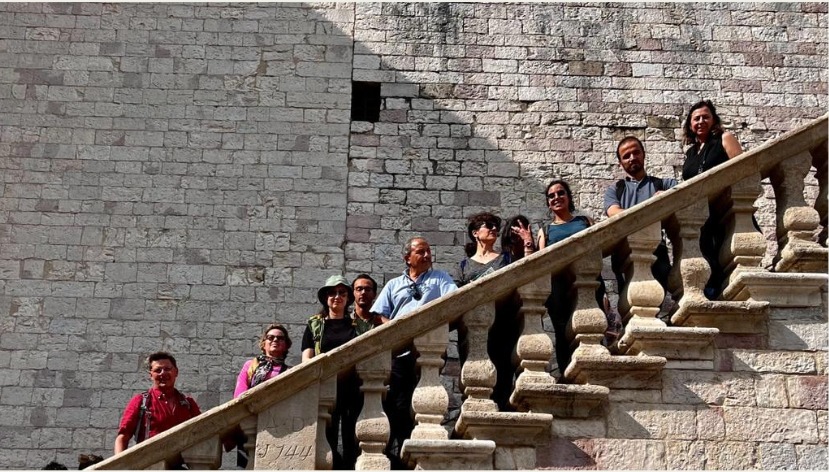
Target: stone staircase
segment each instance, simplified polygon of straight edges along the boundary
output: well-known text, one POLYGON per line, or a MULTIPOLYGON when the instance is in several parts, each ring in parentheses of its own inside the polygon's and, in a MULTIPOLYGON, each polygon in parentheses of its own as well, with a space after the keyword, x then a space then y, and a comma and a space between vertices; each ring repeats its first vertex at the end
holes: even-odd
MULTIPOLYGON (((241 429, 248 438, 249 469, 330 469, 331 456, 323 429, 334 402, 337 373, 356 365, 366 400, 356 429, 362 452, 357 469, 389 469, 389 462, 382 452, 390 430, 380 404, 393 350, 413 341, 420 355, 421 378, 412 403, 417 426, 402 451, 411 467, 426 469, 532 469, 542 467, 633 468, 761 468, 770 446, 755 445, 745 460, 719 452, 727 444, 779 442, 802 452, 811 444, 826 451, 826 401, 787 401, 786 406, 797 410, 797 415, 814 419, 818 440, 801 437, 774 422, 779 420, 741 407, 739 380, 750 377, 755 399, 743 401, 758 408, 775 401, 763 398, 763 385, 774 385, 774 377, 764 377, 756 358, 768 355, 787 366, 770 367, 768 373, 788 372, 812 359, 805 373, 825 376, 825 340, 798 341, 786 348, 786 334, 775 330, 787 324, 770 320, 812 313, 812 323, 825 325, 827 275, 827 119, 826 115, 625 212, 479 280, 400 319, 372 331, 191 420, 92 467, 96 469, 158 469, 181 456, 191 469, 216 469, 221 463, 222 439, 241 429), (496 372, 486 353, 487 332, 494 319, 494 302, 517 290, 523 301, 524 330, 515 349, 521 366, 510 400, 517 412, 501 412, 490 398, 496 372), (559 382, 546 370, 553 356, 553 344, 542 328, 551 275, 571 271, 576 302, 568 334, 575 351, 559 382), (617 251, 624 255, 631 282, 620 295, 619 308, 626 326, 622 338, 607 348, 602 343, 607 323, 593 296, 604 258, 617 251), (462 318, 468 330, 469 354, 458 379, 464 394, 460 415, 451 434, 442 424, 450 400, 439 376, 449 339, 449 324, 462 318), (698 247, 699 229, 708 217, 710 201, 728 234, 719 258, 728 275, 721 300, 709 301, 702 292, 710 270, 698 247), (767 177, 775 194, 777 247, 771 269, 763 266, 768 241, 753 226, 754 203, 767 177), (666 322, 657 317, 665 294, 648 269, 664 228, 672 244, 674 264, 669 283, 675 308, 666 322), (819 193, 814 207, 806 202, 803 190, 811 168, 816 168, 819 193), (691 383, 723 386, 729 393, 722 398, 691 383), (705 462, 694 461, 694 448, 704 448, 705 462), (773 349, 791 349, 780 357, 773 349), (765 436, 755 439, 744 428, 765 436)), ((790 396, 797 394, 796 381, 782 377, 790 396)), ((809 461, 795 463, 807 469, 809 461)))

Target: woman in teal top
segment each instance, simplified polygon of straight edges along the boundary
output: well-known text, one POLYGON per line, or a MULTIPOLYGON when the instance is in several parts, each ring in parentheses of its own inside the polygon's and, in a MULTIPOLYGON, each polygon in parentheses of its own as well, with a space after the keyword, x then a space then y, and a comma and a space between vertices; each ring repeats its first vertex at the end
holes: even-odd
MULTIPOLYGON (((593 224, 593 220, 583 215, 574 216, 575 208, 571 190, 568 184, 562 180, 554 180, 547 186, 546 195, 547 201, 553 220, 545 227, 540 228, 538 234, 538 244, 539 250, 563 240, 587 228, 593 224)), ((566 272, 553 276, 552 281, 551 293, 545 304, 548 310, 554 329, 556 358, 562 378, 571 358, 571 351, 566 332, 574 308, 574 300, 568 295, 572 281, 566 272)), ((596 292, 597 304, 607 312, 607 305, 604 300, 606 291, 601 277, 599 277, 600 285, 596 292)))

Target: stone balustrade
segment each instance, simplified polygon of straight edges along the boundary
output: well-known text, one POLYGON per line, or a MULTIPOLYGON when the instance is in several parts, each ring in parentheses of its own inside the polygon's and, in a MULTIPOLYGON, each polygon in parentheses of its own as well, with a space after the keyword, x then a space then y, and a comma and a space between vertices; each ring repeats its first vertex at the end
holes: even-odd
POLYGON ((356 429, 362 452, 357 469, 388 469, 389 461, 382 453, 390 428, 380 405, 392 351, 413 342, 419 354, 420 381, 411 404, 417 427, 403 447, 403 457, 416 468, 534 468, 537 439, 549 436, 554 418, 600 416, 610 388, 655 388, 665 365, 691 369, 711 369, 713 337, 724 334, 759 332, 769 306, 814 306, 826 284, 826 176, 827 116, 823 117, 628 210, 479 280, 256 387, 237 398, 96 465, 91 469, 140 469, 168 467, 181 459, 192 468, 218 468, 222 441, 241 431, 246 437, 250 469, 327 469, 333 464, 323 430, 334 402, 337 373, 356 366, 366 401, 356 429), (496 373, 486 349, 487 332, 493 321, 495 302, 517 290, 522 298, 524 330, 516 347, 520 367, 510 401, 517 411, 501 412, 490 398, 496 373), (553 344, 541 327, 551 274, 572 273, 573 313, 567 335, 574 353, 569 366, 559 366, 561 378, 553 378, 547 368, 553 358, 553 344), (454 432, 443 427, 449 399, 440 379, 441 357, 447 345, 449 325, 462 317, 469 332, 469 354, 460 376, 465 399, 454 432), (626 322, 625 334, 609 349, 602 342, 607 320, 593 299, 602 259, 617 249, 629 282, 621 292, 619 308, 626 322), (709 201, 726 234, 719 260, 726 273, 721 299, 709 301, 702 292, 711 270, 698 248, 699 232, 708 215, 709 201), (776 197, 778 251, 772 268, 761 267, 766 241, 752 222, 753 202, 764 178, 769 177, 776 197), (664 288, 651 277, 650 268, 663 226, 673 247, 673 269, 668 283, 675 307, 666 322, 658 315, 664 308, 664 288), (812 208, 803 197, 803 183, 813 165, 818 169, 821 200, 812 208))

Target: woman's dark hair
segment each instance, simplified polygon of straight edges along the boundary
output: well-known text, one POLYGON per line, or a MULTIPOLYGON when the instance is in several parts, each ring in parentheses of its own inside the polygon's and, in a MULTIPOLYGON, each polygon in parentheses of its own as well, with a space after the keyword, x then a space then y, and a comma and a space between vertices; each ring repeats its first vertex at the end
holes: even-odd
POLYGON ((714 122, 711 129, 711 133, 720 133, 724 132, 720 118, 713 103, 709 100, 703 100, 692 105, 686 117, 683 127, 683 143, 687 145, 696 143, 697 140, 695 135, 691 128, 691 115, 697 110, 704 107, 708 108, 711 113, 714 122))
POLYGON ((553 181, 549 183, 545 191, 545 201, 549 201, 547 195, 552 187, 556 185, 561 185, 565 190, 569 201, 568 208, 570 212, 575 212, 575 205, 571 189, 566 181, 559 179, 553 181))
POLYGON ((264 347, 265 341, 269 331, 276 329, 280 330, 285 336, 286 354, 291 347, 292 343, 287 328, 281 324, 270 324, 264 331, 260 338, 258 344, 260 349, 264 354, 264 347))
POLYGON ((477 243, 473 234, 474 231, 476 231, 484 224, 494 225, 496 232, 501 226, 501 219, 497 216, 491 213, 483 212, 470 216, 468 219, 467 234, 471 242, 464 245, 466 254, 470 257, 475 254, 477 247, 477 243))
MULTIPOLYGON (((516 243, 513 238, 516 236, 512 233, 512 226, 518 226, 519 221, 524 226, 528 228, 530 227, 530 222, 526 216, 519 214, 508 219, 503 228, 502 227, 501 242, 501 251, 510 253, 512 257, 518 255, 520 248, 520 254, 523 254, 523 241, 516 243)), ((517 258, 512 259, 516 260, 517 258)))

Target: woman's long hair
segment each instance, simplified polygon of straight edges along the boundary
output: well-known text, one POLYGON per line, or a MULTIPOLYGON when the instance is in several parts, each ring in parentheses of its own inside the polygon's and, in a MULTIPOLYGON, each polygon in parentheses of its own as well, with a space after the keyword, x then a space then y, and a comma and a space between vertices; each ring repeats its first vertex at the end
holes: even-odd
POLYGON ((548 211, 552 213, 549 209, 549 199, 547 195, 552 187, 556 185, 561 185, 564 189, 567 195, 568 199, 568 208, 571 213, 576 210, 572 192, 569 185, 566 181, 559 179, 550 182, 546 188, 545 193, 545 202, 548 202, 548 211))
POLYGON ((483 212, 468 217, 467 234, 471 242, 467 243, 464 247, 467 255, 469 257, 473 256, 476 252, 477 248, 477 242, 473 234, 473 232, 478 230, 485 223, 496 226, 496 229, 501 227, 501 219, 497 216, 488 212, 483 212))
POLYGON ((512 228, 514 226, 518 226, 519 221, 524 227, 530 228, 530 222, 526 216, 519 214, 508 219, 503 228, 502 227, 501 242, 501 251, 509 253, 512 257, 512 261, 520 259, 524 254, 524 250, 523 241, 516 244, 513 239, 512 228))
POLYGON ((697 141, 695 133, 691 130, 691 116, 693 112, 703 107, 707 107, 711 113, 714 122, 711 129, 711 134, 720 134, 724 132, 720 118, 713 103, 709 100, 703 100, 692 105, 686 117, 683 127, 683 144, 688 145, 695 144, 697 141))

